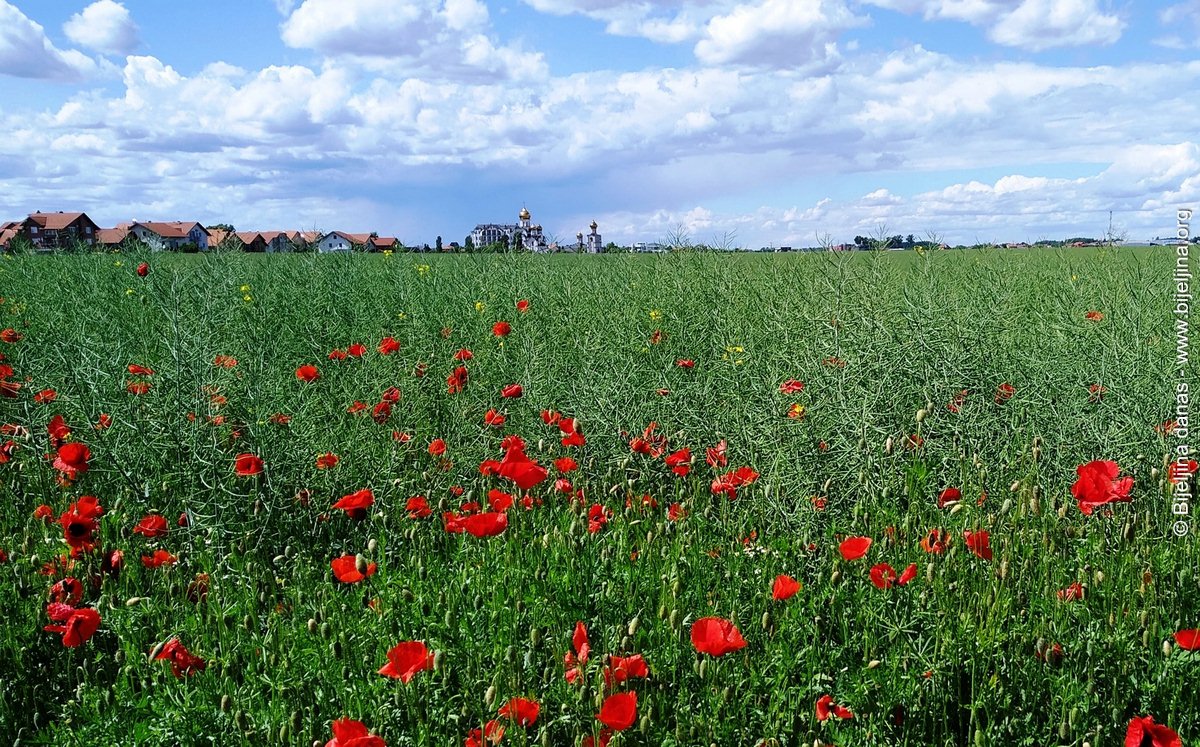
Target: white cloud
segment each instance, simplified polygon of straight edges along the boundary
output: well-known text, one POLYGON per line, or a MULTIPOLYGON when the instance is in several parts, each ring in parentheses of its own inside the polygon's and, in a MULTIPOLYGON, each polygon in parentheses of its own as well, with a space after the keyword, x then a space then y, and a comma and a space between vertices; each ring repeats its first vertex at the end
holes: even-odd
POLYGON ((695 47, 696 58, 707 64, 746 63, 777 67, 790 66, 836 57, 835 41, 839 32, 862 23, 838 0, 762 0, 755 3, 739 5, 726 14, 713 17, 705 28, 704 36, 695 47))
POLYGON ((1118 40, 1127 24, 1118 15, 1102 10, 1096 0, 862 0, 871 5, 910 14, 920 13, 927 19, 955 20, 986 28, 989 39, 998 44, 1038 51, 1057 47, 1113 44, 1118 40))
POLYGON ((299 48, 311 48, 331 57, 357 59, 373 72, 417 75, 455 79, 487 78, 494 79, 543 77, 546 73, 543 54, 524 52, 519 45, 498 45, 489 34, 488 8, 477 0, 413 0, 403 3, 386 0, 305 0, 282 24, 282 38, 287 45, 299 48))
POLYGON ((126 55, 134 51, 139 44, 138 29, 129 12, 122 4, 113 0, 97 0, 72 17, 64 24, 63 29, 68 38, 77 44, 99 52, 118 55, 126 55))
POLYGON ((48 39, 42 26, 29 19, 17 8, 5 0, 0 0, 0 74, 17 77, 70 82, 79 81, 95 73, 97 69, 96 63, 85 55, 75 50, 60 50, 48 39))

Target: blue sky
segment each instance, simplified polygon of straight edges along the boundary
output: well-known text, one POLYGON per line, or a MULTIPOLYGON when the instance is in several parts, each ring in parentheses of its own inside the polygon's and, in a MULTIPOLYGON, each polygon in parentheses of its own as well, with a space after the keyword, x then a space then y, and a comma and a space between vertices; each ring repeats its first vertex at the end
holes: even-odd
POLYGON ((0 0, 0 199, 0 221, 38 210, 85 210, 103 226, 129 219, 227 221, 242 229, 374 230, 413 243, 460 240, 479 222, 509 222, 525 204, 549 234, 568 242, 594 218, 607 241, 655 241, 681 232, 701 241, 749 246, 806 245, 878 232, 939 236, 950 242, 1017 241, 1103 233, 1111 209, 1118 230, 1138 239, 1170 232, 1176 208, 1200 201, 1200 0, 1132 3, 1096 0, 250 0, 168 3, 157 0, 0 0))

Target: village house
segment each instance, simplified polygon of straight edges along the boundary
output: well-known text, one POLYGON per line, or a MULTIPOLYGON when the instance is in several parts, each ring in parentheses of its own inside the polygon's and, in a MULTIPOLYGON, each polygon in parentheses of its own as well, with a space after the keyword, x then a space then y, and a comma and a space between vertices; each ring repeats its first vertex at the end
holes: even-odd
POLYGON ((68 213, 60 211, 55 213, 43 213, 39 211, 29 215, 20 225, 19 235, 27 239, 36 249, 47 250, 64 247, 76 242, 90 246, 95 244, 99 227, 84 213, 68 213))
POLYGON ((371 236, 368 243, 368 251, 377 252, 388 250, 393 251, 397 249, 400 245, 398 238, 394 237, 389 237, 371 236))
POLYGON ((136 221, 128 224, 118 224, 117 229, 124 228, 137 239, 153 250, 157 251, 168 250, 179 250, 185 247, 193 246, 200 251, 207 251, 209 244, 210 234, 200 223, 193 221, 151 222, 136 221))
POLYGON ((317 242, 317 249, 318 253, 341 252, 348 252, 358 248, 366 247, 372 238, 369 233, 348 233, 340 231, 334 231, 322 235, 317 242))

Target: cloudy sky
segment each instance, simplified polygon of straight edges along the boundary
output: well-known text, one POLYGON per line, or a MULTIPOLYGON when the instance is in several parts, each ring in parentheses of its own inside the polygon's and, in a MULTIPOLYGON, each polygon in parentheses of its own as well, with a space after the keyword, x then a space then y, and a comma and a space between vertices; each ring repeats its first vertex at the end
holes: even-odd
POLYGON ((1086 0, 208 0, 186 3, 157 0, 0 0, 0 221, 40 210, 85 210, 104 227, 122 220, 194 219, 252 229, 374 230, 410 243, 462 240, 477 222, 512 222, 523 203, 550 235, 569 241, 594 218, 607 242, 656 241, 681 231, 698 241, 746 246, 813 245, 824 234, 839 242, 878 230, 970 243, 1103 234, 1110 218, 1133 239, 1173 233, 1175 208, 1200 203, 1200 3, 1086 0))

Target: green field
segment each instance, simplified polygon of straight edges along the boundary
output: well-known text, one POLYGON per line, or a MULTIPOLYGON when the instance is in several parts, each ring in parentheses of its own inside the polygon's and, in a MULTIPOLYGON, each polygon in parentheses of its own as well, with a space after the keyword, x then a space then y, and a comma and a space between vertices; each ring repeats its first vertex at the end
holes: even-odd
POLYGON ((460 745, 493 718, 506 727, 502 743, 574 746, 605 728, 596 717, 608 696, 636 691, 636 716, 610 745, 1121 745, 1131 718, 1149 714, 1188 741, 1200 737, 1200 654, 1178 646, 1175 633, 1200 627, 1200 544, 1174 535, 1165 466, 1180 438, 1162 425, 1175 418, 1175 344, 1171 312, 1173 254, 1163 248, 809 255, 514 256, 110 255, 4 258, 0 263, 0 327, 14 330, 0 346, 13 396, 0 398, 6 457, 0 479, 0 736, 6 744, 326 744, 332 721, 348 715, 396 745, 460 745), (65 575, 80 580, 77 608, 94 608, 102 618, 94 636, 71 648, 49 626, 50 587, 65 575), (1084 515, 1072 492, 1077 466, 1110 459, 1134 482, 1129 498, 1084 515), (505 477, 480 473, 513 433, 549 475, 526 494, 505 477), (492 489, 514 495, 505 530, 491 537, 449 532, 442 512, 487 513, 492 489), (102 505, 92 548, 71 559, 60 516, 85 494, 102 505), (708 616, 734 621, 747 645, 720 657, 696 652, 692 623, 708 616), (406 683, 377 673, 400 641, 425 641, 437 664, 406 683), (150 653, 174 638, 207 666, 181 678, 150 653), (605 687, 609 656, 643 655, 649 674, 605 687), (54 465, 57 444, 87 444, 87 469, 69 480, 54 465), (331 560, 361 554, 378 572, 357 584, 335 579, 331 560), (573 683, 564 676, 577 622, 587 626, 591 654, 573 683), (875 564, 917 569, 911 582, 880 590, 869 577, 875 564), (535 724, 523 727, 497 711, 518 696, 541 704, 535 724), (586 444, 566 447, 543 409, 575 419, 586 444), (375 501, 360 522, 332 504, 365 488, 375 501), (760 474, 730 497, 712 483, 742 466, 760 474), (844 560, 838 543, 854 535, 874 540, 864 559, 844 560), (152 513, 166 517, 166 535, 149 538, 132 530, 152 513), (771 582, 783 573, 803 585, 789 600, 774 600, 771 582), (825 695, 854 714, 818 721, 816 703, 825 695), (990 561, 966 546, 963 532, 988 532, 990 561), (689 447, 690 473, 677 476, 664 458, 689 447), (238 454, 261 457, 261 474, 236 475, 238 454), (371 413, 391 386, 400 391, 386 420, 371 413), (460 364, 470 372, 462 392, 448 393, 447 378, 460 364), (407 502, 424 495, 433 515, 410 519, 407 502), (705 450, 724 440, 727 465, 709 466, 705 450), (921 548, 935 528, 947 532, 943 553, 921 548), (154 569, 140 561, 161 548, 177 560, 154 569), (53 444, 47 428, 57 414, 71 433, 53 444), (362 358, 328 359, 357 342, 367 347, 362 358), (103 566, 116 548, 125 554, 119 574, 103 566), (294 372, 313 363, 321 378, 305 383, 294 372), (579 468, 561 475, 554 460, 570 456, 579 468), (962 500, 938 507, 947 488, 959 488, 962 500), (400 348, 385 356, 376 347, 390 335, 400 348), (484 423, 490 409, 507 417, 500 428, 484 423), (338 456, 336 467, 316 468, 324 453, 338 456), (500 397, 515 382, 523 397, 500 397))

